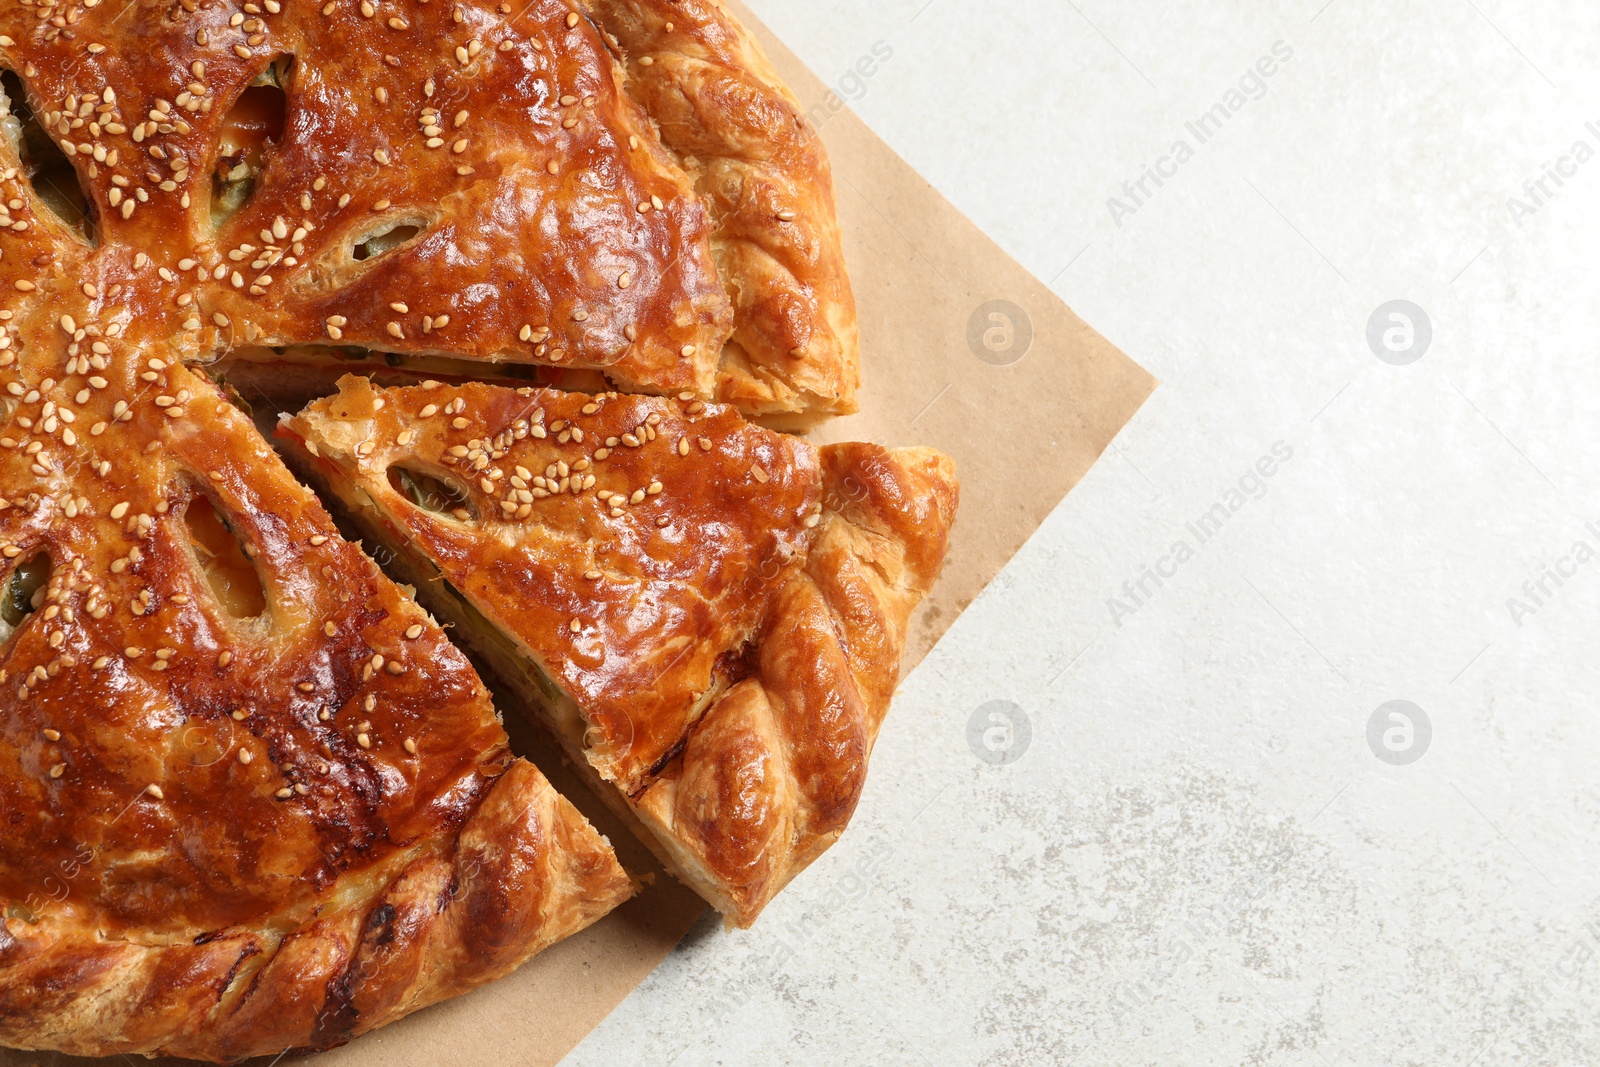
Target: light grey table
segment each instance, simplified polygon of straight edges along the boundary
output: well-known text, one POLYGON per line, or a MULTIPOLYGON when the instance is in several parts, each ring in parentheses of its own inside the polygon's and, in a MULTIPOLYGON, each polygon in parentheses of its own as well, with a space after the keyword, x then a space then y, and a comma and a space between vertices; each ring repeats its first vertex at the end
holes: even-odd
POLYGON ((851 833, 744 934, 707 922, 570 1057, 570 1063, 1491 1065, 1599 1063, 1600 665, 1600 129, 1600 11, 1591 0, 1198 0, 1194 3, 755 0, 758 13, 939 189, 1164 384, 1104 459, 902 688, 851 833), (877 49, 872 75, 847 74, 877 49))

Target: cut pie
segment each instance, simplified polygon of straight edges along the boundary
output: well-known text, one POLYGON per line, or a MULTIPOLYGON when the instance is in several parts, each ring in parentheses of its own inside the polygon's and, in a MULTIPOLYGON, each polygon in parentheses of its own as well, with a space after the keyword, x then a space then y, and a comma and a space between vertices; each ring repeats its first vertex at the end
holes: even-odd
POLYGON ((337 395, 315 403, 279 430, 402 576, 540 716, 674 871, 735 923, 748 925, 777 891, 833 842, 855 809, 872 745, 896 683, 907 620, 940 571, 958 495, 949 460, 935 451, 852 444, 820 447, 746 423, 731 407, 695 400, 467 384, 375 389, 364 378, 348 377, 337 395))
MULTIPOLYGON (((791 430, 856 408, 856 319, 821 144, 748 36, 715 0, 5 0, 0 3, 0 825, 0 1045, 88 1054, 168 1054, 220 1061, 330 1046, 492 979, 609 911, 635 890, 604 839, 509 744, 478 674, 427 613, 339 531, 256 429, 232 385, 324 396, 351 366, 405 387, 386 418, 417 419, 350 460, 404 459, 374 492, 416 532, 395 569, 440 563, 465 594, 439 601, 516 625, 477 628, 487 658, 546 693, 558 724, 683 875, 741 923, 836 836, 849 815, 894 679, 906 616, 937 572, 955 492, 943 459, 854 445, 818 450, 736 415, 791 430), (595 483, 570 493, 577 458, 535 476, 429 448, 487 416, 548 397, 548 447, 585 447, 595 483), (641 475, 666 426, 696 426, 687 498, 667 476, 596 505, 609 478, 641 475), (574 554, 547 562, 543 587, 517 569, 534 514, 574 554), (579 557, 569 519, 620 541, 608 572, 579 557), (617 453, 608 466, 581 429, 636 416, 617 453), (425 420, 422 379, 499 381, 445 390, 425 420), (422 529, 472 534, 450 561, 422 529), (531 381, 596 395, 518 394, 531 381)), ((377 404, 380 396, 355 384, 329 405, 377 404)))

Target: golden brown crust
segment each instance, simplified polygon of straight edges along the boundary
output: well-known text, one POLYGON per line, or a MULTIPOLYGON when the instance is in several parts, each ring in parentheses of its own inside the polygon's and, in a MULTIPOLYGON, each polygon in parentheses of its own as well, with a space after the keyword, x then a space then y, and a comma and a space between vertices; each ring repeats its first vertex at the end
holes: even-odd
POLYGON ((627 89, 656 122, 662 142, 679 158, 714 219, 711 247, 733 302, 733 334, 718 365, 717 398, 751 415, 782 419, 796 425, 855 411, 859 372, 858 336, 854 300, 845 269, 830 168, 819 137, 756 43, 725 7, 715 0, 579 0, 585 12, 615 38, 628 74, 627 89))
POLYGON ((821 448, 825 510, 803 564, 793 570, 768 604, 753 675, 721 695, 689 736, 682 754, 636 801, 636 809, 657 834, 673 840, 716 879, 718 909, 739 925, 748 926, 775 894, 837 839, 853 813, 865 779, 868 759, 898 679, 901 654, 911 613, 931 589, 943 561, 959 495, 950 459, 930 449, 887 450, 872 444, 843 444, 821 448))
POLYGON ((110 87, 116 101, 95 126, 64 136, 96 209, 104 242, 140 249, 150 257, 140 274, 171 292, 160 314, 185 350, 202 358, 240 344, 341 343, 405 352, 446 352, 481 359, 606 367, 620 381, 645 389, 709 388, 730 313, 711 260, 705 213, 686 178, 648 130, 648 119, 621 90, 600 33, 556 0, 536 0, 512 18, 472 4, 419 5, 399 15, 365 18, 357 4, 334 5, 327 13, 303 0, 230 26, 236 7, 211 1, 186 13, 161 0, 139 0, 130 12, 110 4, 81 12, 69 35, 20 6, 0 26, 15 43, 0 50, 5 65, 22 69, 46 125, 71 117, 60 104, 110 87), (212 188, 223 124, 251 81, 286 57, 286 118, 245 203, 214 227, 212 188), (408 243, 364 260, 355 259, 364 237, 402 223, 422 230, 408 243))
POLYGON ((574 752, 626 798, 678 872, 734 921, 747 926, 776 892, 835 839, 855 809, 872 744, 894 688, 909 615, 931 587, 943 559, 958 494, 949 460, 936 452, 844 444, 821 449, 744 423, 730 408, 699 401, 473 386, 373 390, 364 379, 346 378, 338 396, 315 403, 283 428, 291 441, 317 459, 316 471, 345 500, 369 500, 386 538, 417 550, 579 705, 585 729, 574 752), (466 520, 416 505, 391 483, 391 467, 453 480, 466 520))
POLYGON ((0 591, 26 566, 50 572, 32 599, 10 602, 0 650, 0 818, 13 830, 0 838, 0 1043, 90 1053, 167 1052, 222 1061, 296 1046, 326 1047, 498 974, 618 903, 631 889, 608 847, 529 765, 513 761, 483 685, 441 630, 338 533, 311 493, 292 479, 248 421, 209 382, 87 297, 57 290, 48 309, 31 299, 1 300, 0 591), (194 524, 214 510, 246 561, 221 575, 201 557, 229 548, 197 537, 194 524), (260 608, 235 592, 258 582, 260 608))
POLYGON ((375 873, 343 879, 326 895, 329 905, 297 926, 282 930, 269 920, 189 938, 107 938, 97 928, 92 914, 63 902, 40 923, 5 922, 0 932, 0 1041, 15 1047, 55 1049, 78 1055, 159 1054, 226 1062, 298 1048, 329 1048, 429 1005, 503 976, 525 958, 590 924, 633 891, 599 837, 529 764, 516 760, 496 779, 455 840, 426 842, 375 873))
MULTIPOLYGON (((117 282, 135 283, 155 296, 138 310, 190 359, 211 359, 241 345, 336 343, 403 353, 599 369, 630 390, 719 394, 748 412, 812 419, 853 410, 857 368, 854 310, 843 268, 827 164, 814 134, 742 29, 718 5, 600 4, 584 20, 559 0, 518 4, 513 14, 471 3, 417 5, 398 15, 298 0, 235 23, 235 6, 211 0, 175 9, 165 0, 136 0, 131 11, 112 5, 0 9, 0 65, 20 71, 41 121, 72 158, 117 282), (284 83, 284 127, 262 151, 249 193, 239 205, 214 193, 213 175, 235 165, 219 146, 249 85, 267 75, 284 83), (367 238, 414 226, 410 240, 365 258, 367 238), (608 48, 621 40, 626 72, 608 48)), ((61 230, 49 211, 35 211, 45 230, 61 230)))

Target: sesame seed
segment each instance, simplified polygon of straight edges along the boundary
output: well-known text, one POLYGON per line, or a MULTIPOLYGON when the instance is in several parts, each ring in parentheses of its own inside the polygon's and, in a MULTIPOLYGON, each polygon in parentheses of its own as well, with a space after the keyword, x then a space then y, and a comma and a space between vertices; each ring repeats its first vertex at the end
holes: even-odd
POLYGON ((413 738, 406 737, 403 742, 403 747, 408 754, 415 755, 417 752, 417 745, 413 738))
POLYGON ((153 798, 157 800, 164 800, 164 793, 160 786, 155 784, 151 784, 146 787, 145 792, 153 798))
POLYGON ((244 765, 249 765, 253 759, 253 755, 251 751, 247 749, 240 749, 238 756, 239 762, 244 765))

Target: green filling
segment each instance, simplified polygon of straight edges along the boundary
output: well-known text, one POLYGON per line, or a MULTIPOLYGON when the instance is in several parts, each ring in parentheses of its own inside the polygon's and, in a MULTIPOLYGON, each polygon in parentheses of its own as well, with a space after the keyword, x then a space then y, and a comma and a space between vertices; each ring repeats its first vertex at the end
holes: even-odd
POLYGON ((411 223, 401 223, 369 235, 357 242, 352 251, 352 256, 357 262, 375 258, 392 249, 398 247, 420 234, 422 226, 411 223))
POLYGON ((389 467, 390 485, 419 508, 431 513, 451 516, 464 520, 472 517, 469 495, 458 486, 446 480, 397 466, 389 467))
POLYGON ((50 563, 47 556, 40 554, 15 568, 7 584, 5 594, 0 600, 0 619, 11 628, 15 628, 30 614, 42 605, 44 591, 50 572, 50 563))
POLYGON ((0 76, 0 84, 7 106, 4 131, 18 151, 23 170, 38 196, 51 212, 93 244, 97 240, 92 209, 79 181, 76 171, 56 142, 40 124, 27 100, 23 84, 14 72, 4 71, 0 76))
POLYGON ((219 226, 243 207, 254 193, 257 180, 265 165, 266 152, 282 133, 286 110, 285 86, 288 80, 290 57, 282 57, 258 75, 244 91, 223 123, 221 142, 214 176, 210 213, 213 226, 219 226))

